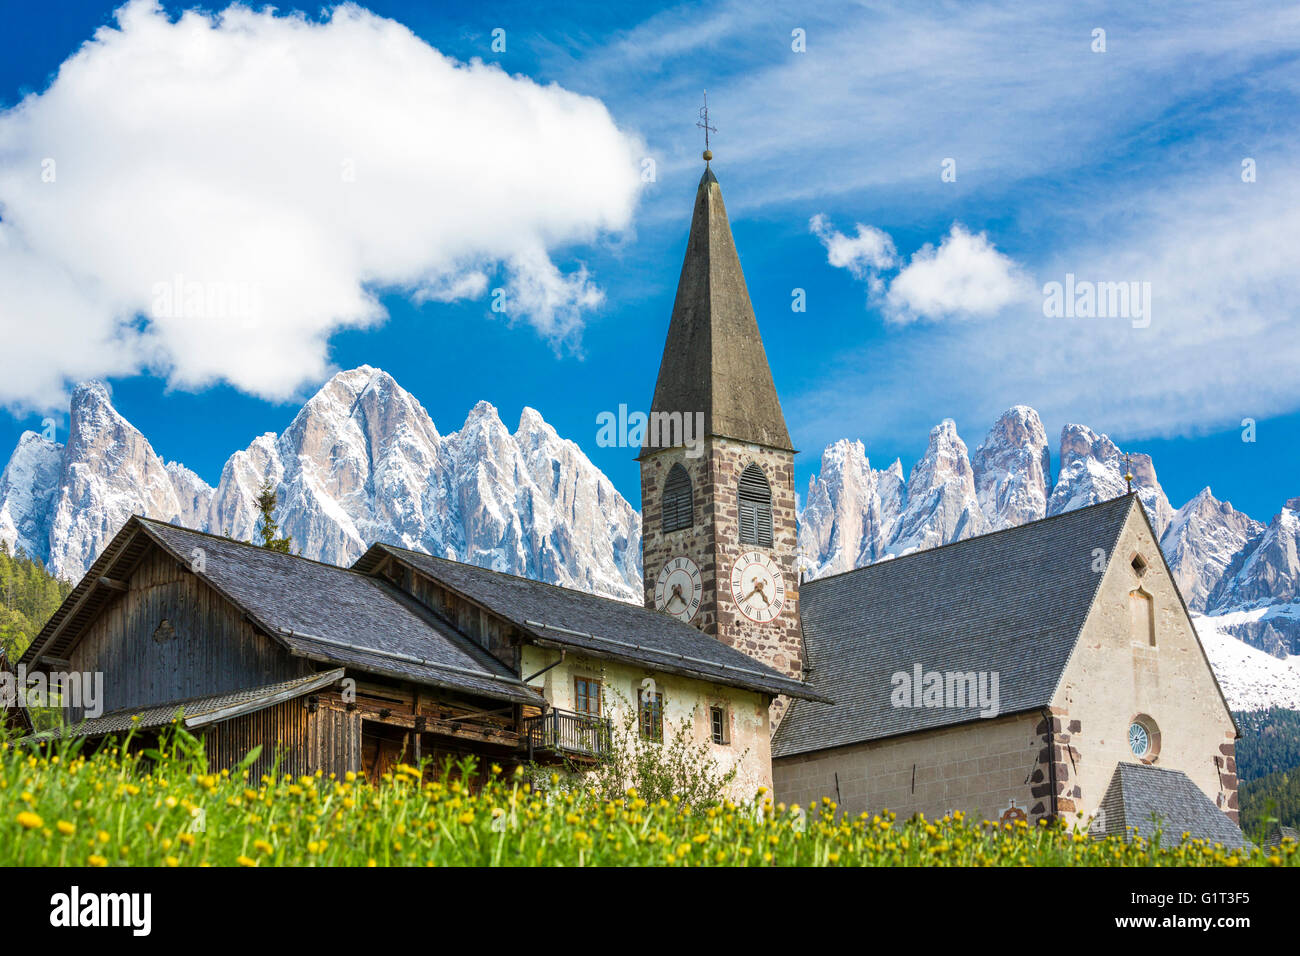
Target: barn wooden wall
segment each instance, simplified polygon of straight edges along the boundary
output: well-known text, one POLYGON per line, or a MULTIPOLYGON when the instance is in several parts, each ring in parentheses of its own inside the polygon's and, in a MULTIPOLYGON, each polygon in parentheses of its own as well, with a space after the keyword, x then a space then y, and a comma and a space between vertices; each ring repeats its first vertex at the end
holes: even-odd
MULTIPOLYGON (((165 553, 157 550, 146 556, 130 578, 129 589, 109 605, 89 627, 71 655, 72 670, 104 673, 104 712, 228 692, 305 675, 310 667, 258 632, 223 598, 165 553), (160 629, 163 619, 171 625, 160 629)), ((68 718, 75 722, 83 714, 71 711, 68 718)))
POLYGON ((341 778, 349 771, 360 772, 362 768, 362 743, 361 720, 359 712, 322 706, 313 717, 309 724, 308 744, 309 760, 314 770, 320 768, 326 776, 332 774, 341 778))
POLYGON ((517 633, 513 625, 470 602, 403 564, 398 564, 389 581, 450 622, 463 634, 469 637, 508 666, 517 671, 519 666, 517 633))
POLYGON ((256 746, 262 744, 263 750, 250 769, 250 781, 255 782, 273 769, 278 749, 280 761, 276 770, 279 775, 313 775, 319 768, 327 777, 331 774, 341 777, 349 771, 361 771, 361 721, 358 713, 324 707, 312 711, 305 696, 208 727, 203 732, 210 766, 217 770, 234 767, 256 746))

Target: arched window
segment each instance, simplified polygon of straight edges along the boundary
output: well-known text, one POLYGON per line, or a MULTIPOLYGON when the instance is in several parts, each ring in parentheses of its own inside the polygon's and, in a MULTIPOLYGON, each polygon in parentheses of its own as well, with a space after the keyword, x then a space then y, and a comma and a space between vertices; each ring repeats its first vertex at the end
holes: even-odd
POLYGON ((1130 593, 1130 615, 1132 639, 1134 643, 1145 644, 1154 648, 1156 643, 1154 605, 1152 596, 1142 589, 1138 588, 1130 593))
POLYGON ((773 525, 770 487, 761 469, 752 463, 742 473, 739 484, 739 502, 740 542, 770 547, 773 542, 773 525))
POLYGON ((662 500, 662 530, 666 532, 687 529, 693 527, 693 495, 691 482, 688 474, 682 464, 678 463, 672 466, 665 482, 662 500))

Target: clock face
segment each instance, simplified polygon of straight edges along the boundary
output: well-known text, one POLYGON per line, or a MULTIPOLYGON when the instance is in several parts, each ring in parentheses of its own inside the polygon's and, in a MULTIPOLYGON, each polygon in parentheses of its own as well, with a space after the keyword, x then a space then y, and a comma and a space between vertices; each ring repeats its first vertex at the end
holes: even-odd
POLYGON ((661 570, 656 580, 655 593, 655 607, 685 622, 690 622, 698 611, 702 598, 702 582, 699 567, 687 557, 676 557, 669 560, 661 570))
POLYGON ((785 583, 780 567, 769 555, 758 551, 749 551, 741 555, 733 566, 731 577, 731 590, 733 599, 740 610, 747 618, 759 623, 768 623, 780 614, 785 602, 785 583))

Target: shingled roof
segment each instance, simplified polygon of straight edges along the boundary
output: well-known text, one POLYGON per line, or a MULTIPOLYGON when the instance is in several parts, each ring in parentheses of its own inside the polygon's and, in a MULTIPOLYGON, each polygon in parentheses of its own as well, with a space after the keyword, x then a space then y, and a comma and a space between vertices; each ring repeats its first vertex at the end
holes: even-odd
POLYGON ((712 171, 706 168, 698 186, 690 232, 653 399, 652 412, 686 414, 704 413, 705 435, 717 435, 785 450, 793 450, 771 374, 718 183, 712 171))
POLYGON ((514 702, 539 705, 543 699, 499 661, 441 619, 387 583, 350 570, 137 516, 128 522, 42 630, 23 657, 30 666, 37 655, 62 656, 75 642, 78 632, 115 593, 102 585, 107 575, 126 575, 143 553, 142 540, 159 545, 240 610, 257 627, 297 656, 414 682, 514 702), (77 627, 63 628, 64 620, 75 621, 77 627))
POLYGON ((1184 772, 1131 763, 1119 763, 1101 803, 1099 817, 1090 831, 1098 836, 1122 835, 1129 839, 1138 834, 1150 841, 1157 827, 1162 831, 1162 843, 1166 845, 1179 843, 1183 834, 1234 849, 1250 845, 1240 829, 1184 772))
POLYGON ((803 631, 812 689, 836 702, 832 705, 796 701, 773 737, 773 757, 782 757, 980 719, 978 710, 967 708, 894 707, 891 702, 894 673, 911 674, 918 663, 926 672, 998 672, 1000 715, 1048 707, 1090 609, 1103 575, 1093 570, 1095 548, 1111 554, 1136 498, 1125 496, 1035 522, 900 557, 834 576, 804 583, 800 596, 803 631))
POLYGON ((389 555, 511 623, 534 641, 586 651, 594 656, 624 660, 658 670, 776 695, 819 698, 809 687, 667 615, 637 605, 378 543, 353 565, 356 571, 371 572, 389 555))
POLYGON ((110 735, 124 735, 129 732, 151 730, 166 726, 179 718, 186 728, 193 729, 258 711, 332 685, 344 677, 344 670, 340 668, 302 677, 227 693, 190 698, 147 707, 127 708, 70 725, 60 731, 46 731, 32 735, 29 739, 36 740, 62 735, 72 737, 100 737, 110 735))

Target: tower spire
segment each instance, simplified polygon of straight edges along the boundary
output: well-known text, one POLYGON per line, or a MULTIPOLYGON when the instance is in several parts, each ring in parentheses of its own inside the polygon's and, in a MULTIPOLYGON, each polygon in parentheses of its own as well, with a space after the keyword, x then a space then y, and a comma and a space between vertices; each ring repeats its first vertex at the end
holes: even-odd
POLYGON ((690 232, 652 404, 652 412, 693 416, 702 412, 705 436, 723 437, 786 451, 793 451, 717 180, 711 168, 706 167, 698 186, 690 232))

